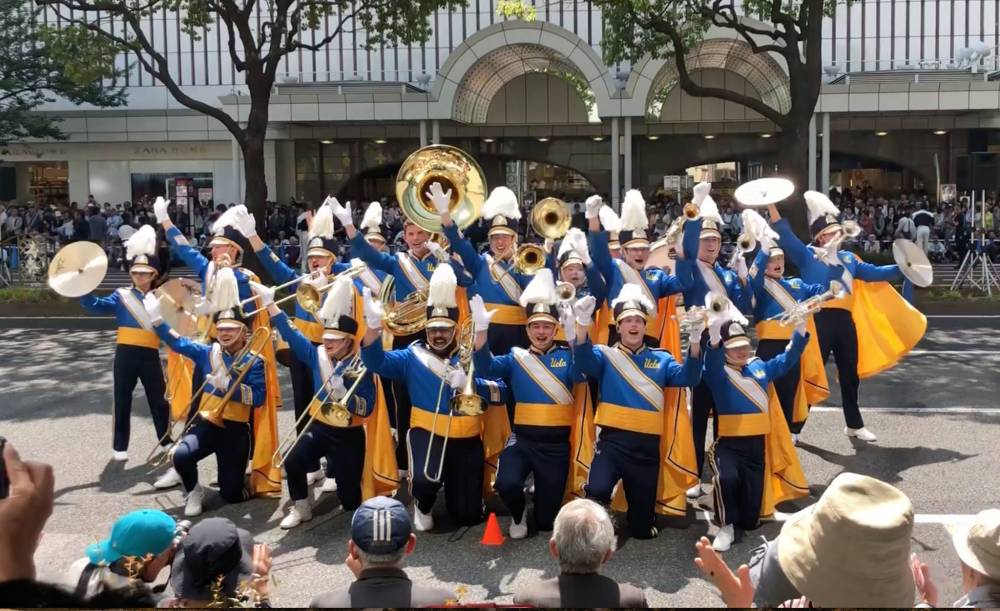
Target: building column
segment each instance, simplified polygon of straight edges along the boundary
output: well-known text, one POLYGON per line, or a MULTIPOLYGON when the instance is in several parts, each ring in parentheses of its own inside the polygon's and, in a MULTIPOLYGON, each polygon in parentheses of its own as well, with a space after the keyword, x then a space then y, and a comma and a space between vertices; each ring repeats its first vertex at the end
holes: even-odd
POLYGON ((427 123, 426 120, 419 120, 419 133, 420 147, 426 147, 428 144, 427 123))
POLYGON ((244 203, 245 186, 242 177, 241 150, 236 138, 231 138, 233 191, 236 197, 235 204, 240 204, 244 203))
POLYGON ((808 146, 808 158, 809 162, 808 169, 808 186, 809 190, 816 190, 816 148, 817 142, 816 117, 814 113, 810 120, 808 132, 809 143, 808 146))
POLYGON ((624 123, 624 190, 626 191, 632 188, 632 117, 628 116, 623 119, 624 123))
POLYGON ((620 159, 619 136, 619 122, 618 117, 612 117, 611 150, 611 199, 612 203, 616 208, 620 201, 620 178, 619 171, 620 159))
POLYGON ((440 127, 439 120, 436 119, 432 121, 432 136, 431 140, 433 144, 441 144, 440 127))
POLYGON ((823 135, 822 144, 821 181, 822 193, 828 193, 830 188, 830 144, 832 137, 832 133, 830 125, 830 113, 823 113, 822 122, 822 131, 823 135))

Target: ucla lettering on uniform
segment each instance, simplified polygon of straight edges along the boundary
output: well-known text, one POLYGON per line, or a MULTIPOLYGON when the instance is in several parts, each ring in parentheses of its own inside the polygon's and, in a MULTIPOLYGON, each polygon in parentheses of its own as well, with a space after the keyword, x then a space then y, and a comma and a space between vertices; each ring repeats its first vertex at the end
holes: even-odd
POLYGON ((646 358, 644 361, 643 368, 646 369, 659 369, 660 363, 655 359, 646 358))
POLYGON ((566 367, 567 363, 565 359, 560 357, 561 358, 552 358, 550 361, 550 367, 555 368, 566 367))

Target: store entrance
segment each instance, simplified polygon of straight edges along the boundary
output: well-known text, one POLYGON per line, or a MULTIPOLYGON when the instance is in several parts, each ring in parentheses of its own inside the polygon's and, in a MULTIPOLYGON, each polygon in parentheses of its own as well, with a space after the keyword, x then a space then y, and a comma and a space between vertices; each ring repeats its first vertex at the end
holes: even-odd
POLYGON ((45 205, 67 205, 69 197, 69 176, 68 163, 63 161, 51 161, 49 162, 13 162, 0 166, 0 200, 14 200, 24 202, 35 202, 45 205))

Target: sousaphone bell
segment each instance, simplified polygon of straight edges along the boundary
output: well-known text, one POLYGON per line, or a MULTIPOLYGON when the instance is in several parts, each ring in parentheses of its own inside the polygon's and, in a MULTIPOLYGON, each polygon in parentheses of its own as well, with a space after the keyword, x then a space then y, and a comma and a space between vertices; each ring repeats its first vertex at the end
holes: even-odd
POLYGON ((440 233, 442 229, 440 218, 433 204, 426 195, 433 183, 438 182, 445 193, 451 190, 450 215, 456 225, 461 229, 468 227, 479 219, 482 207, 487 197, 485 175, 474 158, 460 149, 447 145, 435 144, 418 149, 403 162, 396 176, 396 197, 403 213, 410 221, 431 233, 440 233))

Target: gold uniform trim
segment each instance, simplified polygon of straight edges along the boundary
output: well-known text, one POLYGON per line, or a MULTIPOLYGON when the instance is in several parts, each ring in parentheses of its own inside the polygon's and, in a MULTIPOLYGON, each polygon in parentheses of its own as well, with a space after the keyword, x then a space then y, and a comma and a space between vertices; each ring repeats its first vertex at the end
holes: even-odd
POLYGON ((410 424, 411 428, 419 428, 441 436, 448 434, 452 438, 470 438, 480 436, 482 429, 481 416, 450 416, 445 413, 439 413, 434 424, 434 413, 422 407, 412 405, 410 424))
MULTIPOLYGON (((250 412, 252 407, 237 401, 230 400, 226 405, 222 414, 222 419, 242 423, 248 423, 250 418, 250 412)), ((206 393, 202 397, 199 411, 212 411, 216 408, 222 397, 206 393)))
POLYGON ((117 332, 117 344, 130 345, 154 349, 159 349, 160 339, 155 332, 133 327, 118 327, 117 332))
POLYGON ((503 304, 487 303, 486 306, 488 310, 494 310, 496 313, 491 320, 491 323, 498 324, 521 325, 527 324, 527 320, 524 308, 519 306, 503 304))
POLYGON ((515 408, 515 414, 514 421, 515 425, 544 426, 572 426, 575 416, 575 410, 573 405, 542 404, 536 403, 525 403, 517 402, 515 408))
POLYGON ((719 419, 719 437, 739 437, 748 436, 765 435, 770 432, 770 419, 768 414, 759 412, 750 414, 720 414, 719 419))
POLYGON ((664 419, 661 412, 628 407, 610 403, 600 402, 597 407, 595 422, 596 426, 605 426, 640 433, 656 435, 661 435, 663 431, 664 419))

